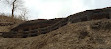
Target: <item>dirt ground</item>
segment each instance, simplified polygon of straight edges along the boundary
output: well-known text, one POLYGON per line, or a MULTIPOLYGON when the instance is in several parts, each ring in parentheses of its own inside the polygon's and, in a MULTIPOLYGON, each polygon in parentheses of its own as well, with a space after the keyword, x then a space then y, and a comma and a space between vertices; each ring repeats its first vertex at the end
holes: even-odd
POLYGON ((54 31, 50 32, 49 33, 40 35, 35 37, 23 38, 0 38, 0 49, 111 49, 111 20, 103 19, 101 20, 95 20, 84 22, 80 22, 71 24, 67 24, 67 25, 60 28, 54 31))

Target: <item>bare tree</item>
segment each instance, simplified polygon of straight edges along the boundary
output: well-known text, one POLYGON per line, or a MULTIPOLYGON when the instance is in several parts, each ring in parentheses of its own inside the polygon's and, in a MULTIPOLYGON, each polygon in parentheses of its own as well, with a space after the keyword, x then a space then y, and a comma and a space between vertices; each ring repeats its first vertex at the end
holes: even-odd
POLYGON ((23 0, 3 0, 5 4, 6 3, 10 6, 11 10, 11 14, 13 19, 15 16, 14 15, 16 14, 14 14, 16 10, 19 10, 23 8, 23 0))
POLYGON ((27 15, 29 11, 25 8, 23 9, 21 14, 24 20, 28 20, 28 19, 27 15))
POLYGON ((28 20, 28 12, 29 12, 26 8, 23 8, 22 7, 21 12, 19 16, 24 20, 28 20))
POLYGON ((16 7, 15 6, 15 2, 18 0, 14 0, 12 3, 12 19, 14 16, 14 12, 16 7))

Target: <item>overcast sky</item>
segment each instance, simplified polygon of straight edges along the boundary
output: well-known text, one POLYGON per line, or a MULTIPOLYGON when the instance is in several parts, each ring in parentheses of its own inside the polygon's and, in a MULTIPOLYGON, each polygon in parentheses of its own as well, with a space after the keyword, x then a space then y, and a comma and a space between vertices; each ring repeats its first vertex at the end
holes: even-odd
MULTIPOLYGON (((111 0, 23 0, 25 1, 24 4, 27 8, 29 12, 28 16, 29 14, 29 19, 36 19, 40 18, 44 19, 48 19, 62 17, 66 17, 72 14, 74 14, 78 12, 84 11, 90 9, 102 8, 106 7, 110 7, 111 5, 111 0)), ((6 14, 7 11, 10 12, 10 10, 6 10, 3 8, 1 8, 2 7, 3 7, 5 6, 2 6, 0 7, 0 12, 1 11, 5 11, 6 14)), ((5 7, 6 8, 7 8, 9 7, 5 7)))

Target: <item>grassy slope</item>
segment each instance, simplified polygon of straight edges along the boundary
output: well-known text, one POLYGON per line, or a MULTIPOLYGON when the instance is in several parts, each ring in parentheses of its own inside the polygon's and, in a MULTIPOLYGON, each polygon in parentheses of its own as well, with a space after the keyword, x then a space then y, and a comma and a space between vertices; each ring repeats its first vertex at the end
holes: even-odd
POLYGON ((0 23, 8 23, 6 22, 10 23, 14 23, 14 25, 10 26, 0 26, 0 32, 9 32, 11 28, 12 28, 23 22, 22 20, 15 18, 7 17, 9 16, 0 15, 0 23))
POLYGON ((110 27, 111 23, 111 20, 109 20, 103 19, 105 20, 100 20, 96 21, 98 20, 94 21, 82 22, 71 24, 69 24, 58 29, 49 33, 37 36, 38 37, 22 38, 1 38, 0 41, 0 49, 101 49, 99 48, 103 49, 101 48, 106 49, 111 49, 111 25, 110 27))

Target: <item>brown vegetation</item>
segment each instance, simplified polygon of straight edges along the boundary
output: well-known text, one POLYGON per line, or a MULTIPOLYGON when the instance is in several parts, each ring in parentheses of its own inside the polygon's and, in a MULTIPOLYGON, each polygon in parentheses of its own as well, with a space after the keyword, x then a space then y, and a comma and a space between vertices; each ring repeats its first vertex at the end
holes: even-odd
POLYGON ((54 31, 50 32, 49 33, 40 35, 35 37, 25 38, 1 38, 0 41, 0 48, 5 49, 110 49, 111 47, 111 31, 110 27, 106 27, 110 25, 108 24, 111 24, 111 20, 104 19, 102 20, 96 20, 84 22, 80 22, 71 24, 69 24, 58 29, 54 31), (103 27, 98 27, 98 26, 95 28, 92 27, 96 25, 95 24, 102 26, 105 26, 103 27))
POLYGON ((9 16, 1 15, 0 16, 0 32, 9 32, 11 28, 13 28, 22 22, 24 21, 17 18, 13 18, 9 16))
MULTIPOLYGON (((111 22, 110 15, 110 11, 106 11, 108 10, 110 10, 106 8, 104 9, 106 10, 102 9, 104 11, 101 11, 101 9, 99 9, 100 11, 98 13, 98 10, 96 12, 91 10, 90 12, 90 10, 76 14, 72 15, 69 17, 63 19, 52 25, 52 24, 46 27, 41 28, 32 30, 26 32, 22 31, 24 32, 3 32, 1 33, 0 31, 0 36, 2 35, 4 37, 9 37, 7 38, 1 38, 0 41, 0 49, 111 49, 111 22), (22 38, 8 38, 10 37, 24 37, 22 38), (30 38, 25 38, 25 37, 29 37, 30 38), (92 17, 95 16, 97 17, 92 17), (108 19, 103 19, 106 18, 108 19), (4 33, 3 35, 1 34, 4 33), (43 34, 46 33, 48 34, 43 34), (37 37, 32 37, 35 36, 37 37), (101 14, 102 13, 102 16, 101 14), (97 20, 98 19, 100 20, 97 20), (39 35, 40 34, 42 35, 39 35)), ((28 21, 24 23, 22 23, 23 26, 22 27, 26 25, 27 23, 28 25, 26 26, 33 26, 34 22, 36 25, 35 21, 28 21)), ((45 21, 47 20, 42 20, 45 21)), ((44 26, 43 24, 42 26, 44 26)))

